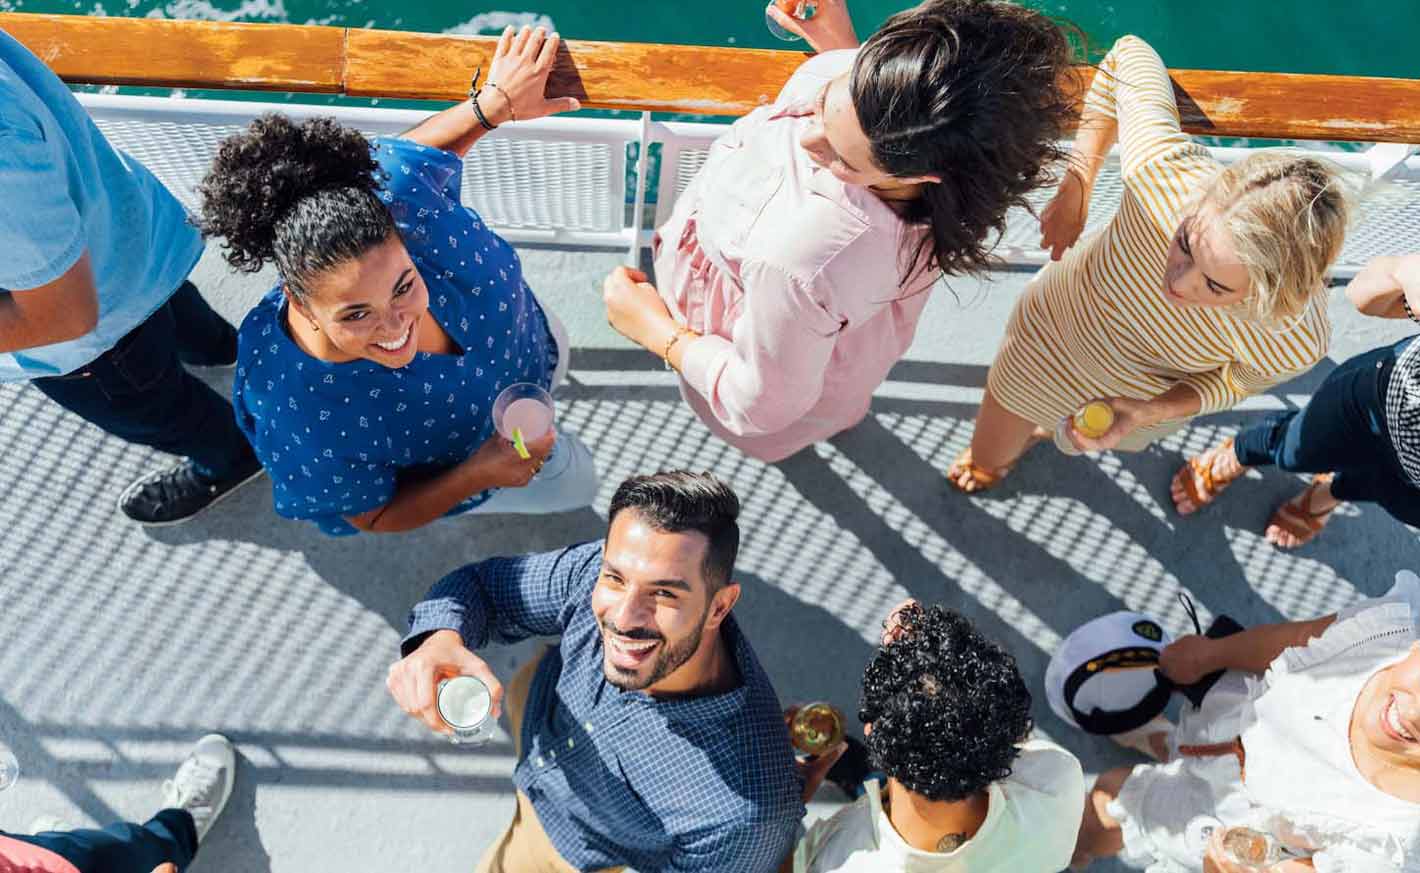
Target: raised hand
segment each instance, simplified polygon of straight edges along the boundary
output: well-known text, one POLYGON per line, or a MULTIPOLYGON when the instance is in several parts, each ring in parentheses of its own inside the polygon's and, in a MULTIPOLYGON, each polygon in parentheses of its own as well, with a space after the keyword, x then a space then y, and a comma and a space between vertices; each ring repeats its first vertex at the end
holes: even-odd
POLYGON ((793 11, 800 0, 787 0, 782 7, 777 0, 768 5, 765 13, 786 30, 806 40, 816 52, 820 52, 857 47, 859 43, 845 0, 819 0, 814 16, 807 20, 802 20, 786 11, 784 6, 793 11))
POLYGON ((453 732, 439 715, 437 707, 437 685, 443 679, 468 674, 479 679, 488 687, 492 702, 491 716, 496 719, 501 711, 503 687, 486 663, 463 645, 462 638, 454 630, 441 630, 430 634, 416 650, 390 667, 387 679, 387 689, 396 702, 407 714, 422 721, 433 731, 446 735, 453 732))
POLYGON ((479 102, 494 124, 510 121, 524 121, 579 109, 581 103, 574 97, 548 98, 546 94, 547 82, 555 64, 560 38, 556 32, 548 35, 544 27, 533 28, 526 25, 517 31, 510 25, 501 34, 486 79, 479 92, 479 102))

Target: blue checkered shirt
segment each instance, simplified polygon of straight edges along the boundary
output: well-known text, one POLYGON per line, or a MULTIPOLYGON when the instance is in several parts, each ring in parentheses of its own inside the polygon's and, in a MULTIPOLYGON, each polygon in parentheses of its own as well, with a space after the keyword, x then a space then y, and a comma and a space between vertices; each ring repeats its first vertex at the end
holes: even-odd
POLYGON ((589 604, 603 561, 601 541, 549 553, 493 559, 464 567, 441 580, 413 610, 403 650, 410 651, 429 631, 456 629, 475 651, 492 641, 509 643, 537 635, 561 635, 561 645, 547 653, 532 682, 521 733, 523 755, 514 772, 514 784, 529 798, 548 837, 564 859, 581 871, 628 865, 643 873, 706 871, 771 873, 791 851, 802 829, 801 787, 775 691, 731 615, 721 629, 735 657, 743 683, 728 693, 669 700, 617 688, 604 678, 601 634, 589 604))

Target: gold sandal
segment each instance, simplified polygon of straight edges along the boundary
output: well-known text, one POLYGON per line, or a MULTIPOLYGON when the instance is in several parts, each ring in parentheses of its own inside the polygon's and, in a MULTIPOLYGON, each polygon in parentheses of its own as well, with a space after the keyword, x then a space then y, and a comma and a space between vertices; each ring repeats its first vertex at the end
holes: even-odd
POLYGON ((1013 465, 991 470, 976 465, 973 461, 971 449, 969 446, 960 453, 947 472, 947 478, 952 487, 963 493, 976 494, 993 488, 1013 470, 1013 465), (977 487, 973 489, 969 489, 959 484, 958 479, 964 472, 977 487))
POLYGON ((1299 495, 1279 506, 1269 521, 1269 526, 1275 526, 1292 535, 1297 541, 1295 545, 1287 546, 1276 544, 1278 548, 1288 549, 1299 548, 1307 544, 1319 534, 1340 503, 1321 511, 1313 510, 1312 504, 1318 489, 1324 485, 1329 485, 1334 474, 1315 474, 1310 485, 1299 495))
MULTIPOLYGON (((1239 464, 1240 472, 1230 477, 1216 477, 1213 472, 1214 460, 1218 452, 1232 450, 1233 438, 1229 437, 1211 451, 1189 459, 1185 465, 1176 473, 1173 481, 1177 484, 1194 506, 1196 512, 1214 501, 1224 489, 1246 473, 1247 468, 1239 464), (1209 456, 1209 460, 1204 463, 1204 456, 1209 456), (1197 486, 1200 480, 1203 487, 1197 486)), ((1181 515, 1192 514, 1182 512, 1175 500, 1175 509, 1181 515)))

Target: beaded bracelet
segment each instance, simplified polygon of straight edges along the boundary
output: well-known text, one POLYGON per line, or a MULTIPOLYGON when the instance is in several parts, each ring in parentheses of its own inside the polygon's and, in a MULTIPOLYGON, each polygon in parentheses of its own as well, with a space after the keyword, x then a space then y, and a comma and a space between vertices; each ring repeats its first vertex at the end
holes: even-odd
POLYGON ((1418 318, 1410 306, 1406 295, 1402 291, 1401 300, 1404 311, 1408 318, 1413 322, 1420 324, 1420 318, 1418 318))

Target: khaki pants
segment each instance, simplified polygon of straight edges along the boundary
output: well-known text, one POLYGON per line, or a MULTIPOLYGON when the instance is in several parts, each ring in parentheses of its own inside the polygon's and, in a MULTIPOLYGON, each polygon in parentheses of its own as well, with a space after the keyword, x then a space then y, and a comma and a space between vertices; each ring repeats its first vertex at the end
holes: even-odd
MULTIPOLYGON (((579 873, 576 869, 561 857, 541 826, 529 799, 519 790, 513 820, 507 828, 489 847, 476 868, 476 873, 579 873)), ((519 671, 505 687, 504 705, 513 737, 516 757, 521 758, 521 730, 532 679, 547 650, 544 649, 519 671)), ((606 873, 616 873, 625 867, 606 868, 606 873)))

